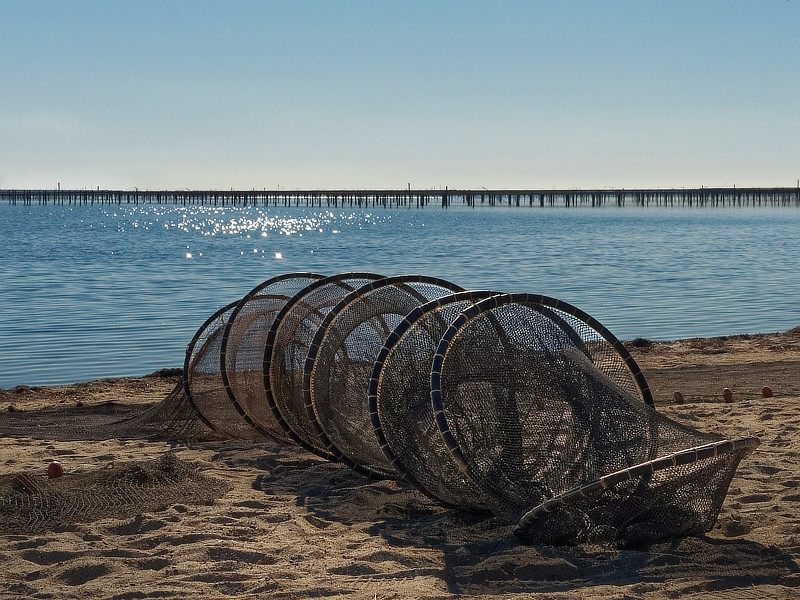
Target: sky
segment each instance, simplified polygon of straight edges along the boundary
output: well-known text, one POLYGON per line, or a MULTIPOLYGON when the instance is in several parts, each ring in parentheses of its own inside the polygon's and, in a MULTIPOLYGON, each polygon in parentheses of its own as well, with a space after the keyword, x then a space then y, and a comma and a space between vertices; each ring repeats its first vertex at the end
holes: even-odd
POLYGON ((0 188, 125 189, 352 189, 375 188, 526 189, 796 186, 800 176, 800 0, 641 1, 301 0, 267 1, 141 0, 0 0, 0 188))

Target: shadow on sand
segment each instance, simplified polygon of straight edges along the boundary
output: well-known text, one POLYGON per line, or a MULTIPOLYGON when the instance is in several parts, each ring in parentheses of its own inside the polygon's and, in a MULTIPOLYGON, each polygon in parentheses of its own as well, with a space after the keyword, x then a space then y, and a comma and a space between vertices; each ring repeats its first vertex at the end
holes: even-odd
MULTIPOLYGON (((586 586, 670 583, 681 594, 727 590, 726 598, 750 597, 752 586, 769 585, 798 586, 800 569, 790 554, 776 547, 768 547, 746 539, 719 539, 706 536, 685 538, 652 545, 639 551, 596 546, 568 547, 524 546, 512 534, 512 528, 491 517, 471 515, 442 508, 417 491, 394 481, 369 481, 351 470, 295 449, 284 448, 267 453, 251 465, 262 472, 253 482, 254 489, 296 497, 296 503, 308 511, 307 519, 321 529, 334 522, 361 529, 384 540, 398 553, 382 557, 408 567, 393 573, 384 573, 376 563, 352 564, 347 573, 376 579, 428 575, 441 578, 452 594, 491 594, 574 591, 586 586), (437 553, 419 553, 410 561, 408 548, 437 549, 437 553), (685 589, 680 590, 681 580, 685 580, 685 589)), ((235 451, 220 450, 215 459, 242 466, 235 451)))

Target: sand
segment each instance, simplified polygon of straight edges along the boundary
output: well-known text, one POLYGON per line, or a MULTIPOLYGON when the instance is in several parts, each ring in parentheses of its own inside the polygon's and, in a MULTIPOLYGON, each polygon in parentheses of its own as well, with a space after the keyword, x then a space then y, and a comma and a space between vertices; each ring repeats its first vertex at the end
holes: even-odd
MULTIPOLYGON (((59 459, 68 478, 135 461, 142 463, 170 452, 221 486, 209 497, 157 503, 140 512, 121 511, 88 521, 79 517, 56 526, 0 531, 0 598, 98 598, 122 600, 144 598, 449 598, 460 595, 478 598, 594 598, 598 599, 737 598, 800 598, 800 377, 800 328, 780 334, 689 340, 652 344, 640 339, 629 344, 653 391, 658 410, 676 420, 730 437, 757 435, 762 446, 741 463, 714 529, 704 536, 681 539, 638 550, 521 546, 505 526, 440 508, 419 493, 392 482, 371 482, 337 464, 329 463, 297 448, 226 440, 187 443, 109 438, 94 433, 85 439, 18 430, 0 439, 0 482, 26 471, 43 480, 49 461, 59 459), (721 393, 728 386, 734 399, 726 404, 721 393), (762 386, 773 389, 773 397, 763 397, 762 386), (684 394, 682 405, 674 400, 676 390, 684 394)), ((169 394, 178 377, 167 372, 142 378, 116 379, 44 388, 19 387, 0 391, 0 413, 58 408, 62 417, 82 411, 111 411, 116 415, 134 414, 169 394)))

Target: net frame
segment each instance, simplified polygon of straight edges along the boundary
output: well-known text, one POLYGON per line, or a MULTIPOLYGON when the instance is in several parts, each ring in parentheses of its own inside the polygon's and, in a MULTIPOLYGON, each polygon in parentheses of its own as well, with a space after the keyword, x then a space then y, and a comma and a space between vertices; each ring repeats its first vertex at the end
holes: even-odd
POLYGON ((271 278, 255 287, 236 303, 227 320, 222 336, 219 360, 221 379, 227 395, 234 408, 249 425, 262 435, 276 442, 284 444, 291 441, 274 419, 274 413, 269 408, 264 387, 263 362, 263 349, 269 331, 276 317, 293 296, 312 282, 324 278, 322 274, 306 272, 284 274, 271 278), (259 357, 251 367, 256 371, 253 375, 259 385, 246 387, 241 385, 238 377, 230 376, 237 371, 244 346, 259 357), (259 404, 267 408, 266 416, 257 413, 255 409, 259 404))
POLYGON ((437 287, 443 297, 465 290, 460 286, 441 278, 418 274, 407 274, 383 278, 366 284, 349 293, 327 314, 315 333, 306 355, 303 379, 303 395, 305 408, 312 430, 325 451, 354 470, 372 479, 398 478, 398 473, 390 463, 376 462, 376 456, 367 456, 368 453, 385 457, 376 438, 374 452, 361 452, 364 434, 372 432, 369 404, 369 376, 363 380, 363 413, 359 415, 348 412, 342 417, 352 422, 363 422, 365 430, 359 432, 359 440, 351 439, 345 423, 334 423, 335 415, 341 412, 335 407, 330 411, 327 418, 323 418, 322 412, 339 398, 329 393, 323 396, 318 393, 321 383, 331 377, 332 354, 347 353, 347 339, 359 326, 368 325, 379 337, 380 347, 368 349, 376 351, 369 362, 374 367, 374 362, 394 327, 386 323, 386 316, 391 315, 405 319, 409 311, 398 312, 384 303, 374 307, 373 313, 342 325, 355 310, 373 300, 373 296, 394 289, 407 295, 402 299, 417 302, 417 306, 427 304, 432 300, 430 292, 437 287), (425 287, 424 292, 415 288, 415 283, 425 287), (340 444, 333 441, 332 437, 339 438, 340 444), (330 340, 334 332, 337 340, 330 340), (347 327, 346 331, 340 330, 342 326, 347 327))
MULTIPOLYGON (((514 535, 527 543, 534 541, 545 542, 541 540, 530 540, 529 531, 541 521, 549 517, 561 509, 568 509, 581 503, 595 499, 603 492, 638 478, 645 478, 658 472, 699 462, 712 458, 739 453, 733 459, 736 464, 743 458, 757 449, 761 441, 754 437, 745 437, 732 440, 726 439, 689 448, 606 475, 557 495, 546 500, 523 515, 513 530, 514 535)), ((725 495, 720 495, 712 512, 716 515, 725 495)))
MULTIPOLYGON (((402 478, 442 505, 471 511, 487 511, 488 506, 479 489, 451 457, 438 432, 429 396, 430 362, 425 373, 426 402, 419 398, 401 401, 413 403, 419 423, 409 424, 405 416, 407 412, 396 406, 381 407, 383 377, 393 371, 394 353, 405 346, 407 336, 433 344, 427 349, 415 347, 414 352, 427 352, 432 360, 438 342, 450 324, 466 307, 502 293, 495 291, 471 291, 446 296, 415 309, 395 328, 376 359, 368 392, 370 415, 375 435, 388 461, 400 474, 402 478), (437 431, 437 435, 421 435, 421 431, 437 431), (401 458, 398 454, 406 456, 408 460, 401 458)), ((616 339, 605 329, 608 345, 605 350, 621 357, 614 363, 604 360, 601 351, 596 359, 599 369, 639 396, 644 401, 653 399, 642 390, 647 389, 646 384, 638 383, 630 370, 619 373, 619 364, 623 356, 630 356, 620 343, 611 347, 610 342, 616 339)), ((566 320, 568 318, 596 324, 587 314, 562 302, 552 301, 553 308, 537 304, 538 310, 560 326, 563 332, 573 340, 576 346, 584 346, 584 341, 566 320)), ((400 383, 395 378, 388 395, 396 403, 401 392, 395 389, 400 383)), ((411 364, 404 367, 419 377, 422 371, 411 364)), ((596 344, 585 348, 587 352, 603 350, 596 344)))
MULTIPOLYGON (((237 437, 236 433, 224 427, 220 421, 213 418, 206 406, 201 407, 202 403, 198 401, 199 394, 212 393, 221 395, 220 402, 227 397, 221 377, 219 379, 219 387, 213 387, 206 390, 200 390, 197 384, 193 390, 195 380, 193 367, 205 359, 208 352, 214 352, 213 346, 218 340, 221 344, 221 336, 233 310, 240 301, 236 300, 216 311, 200 326, 188 344, 186 349, 183 370, 183 390, 185 398, 200 420, 214 432, 226 436, 237 437)), ((219 361, 210 356, 210 364, 218 366, 219 361)), ((214 374, 209 374, 209 379, 214 380, 214 374)))
POLYGON ((384 275, 365 272, 349 272, 326 277, 313 282, 295 294, 277 315, 268 333, 265 344, 262 370, 267 401, 277 422, 289 438, 305 449, 327 460, 335 461, 336 457, 319 444, 311 433, 302 396, 302 367, 305 362, 305 354, 316 330, 327 314, 343 297, 368 281, 383 279, 384 275), (294 398, 286 389, 290 376, 285 368, 287 358, 299 363, 292 371, 300 371, 299 398, 294 398), (303 355, 287 357, 287 349, 290 345, 303 355), (325 297, 328 290, 335 292, 331 297, 325 297), (322 295, 321 301, 314 296, 322 295))
MULTIPOLYGON (((422 441, 418 435, 404 436, 404 442, 413 445, 417 451, 417 455, 434 454, 442 460, 434 466, 425 461, 426 465, 436 469, 439 480, 450 485, 465 486, 463 497, 472 496, 472 501, 468 503, 453 501, 426 483, 428 476, 418 472, 412 465, 406 463, 395 451, 389 434, 385 427, 385 417, 381 402, 381 391, 387 366, 394 355, 395 350, 422 319, 435 315, 442 333, 447 330, 449 323, 439 312, 450 305, 460 305, 453 310, 460 315, 462 303, 476 303, 499 293, 486 290, 470 290, 456 293, 433 300, 414 309, 398 324, 388 337, 375 360, 368 388, 368 404, 373 431, 378 443, 388 462, 398 474, 398 478, 410 484, 430 498, 444 507, 480 511, 487 510, 486 504, 481 498, 480 490, 473 485, 471 480, 459 476, 460 470, 447 451, 446 447, 441 447, 442 453, 430 453, 421 451, 419 445, 422 441), (452 464, 452 473, 441 472, 452 464)), ((429 402, 420 404, 426 409, 430 409, 430 414, 419 415, 420 418, 430 419, 434 426, 432 406, 429 402)), ((428 441, 435 443, 444 441, 439 437, 428 441)), ((433 333, 431 339, 440 339, 440 335, 433 333)), ((436 346, 430 348, 431 357, 435 352, 436 346)))
MULTIPOLYGON (((466 309, 452 322, 440 341, 432 361, 430 376, 430 392, 436 425, 450 454, 462 472, 468 477, 483 487, 492 505, 492 510, 510 519, 518 520, 520 507, 516 506, 495 489, 484 482, 471 461, 467 459, 459 441, 454 436, 443 397, 442 386, 442 370, 448 353, 457 336, 468 324, 485 315, 492 321, 492 311, 500 307, 516 304, 523 305, 537 312, 564 335, 572 340, 581 341, 581 337, 561 315, 568 315, 574 318, 617 353, 617 358, 622 361, 643 405, 652 410, 652 396, 640 368, 622 343, 605 327, 590 315, 568 303, 547 296, 523 293, 508 293, 495 295, 480 301, 466 309)), ((603 372, 604 365, 595 363, 595 356, 589 347, 583 347, 582 351, 603 376, 616 385, 619 378, 619 372, 603 372)), ((523 482, 536 490, 535 495, 547 497, 549 492, 536 481, 523 482)), ((650 423, 649 427, 650 451, 654 450, 656 424, 650 423)), ((504 337, 506 333, 498 326, 497 332, 504 346, 508 345, 504 337)), ((499 481, 514 481, 506 475, 501 475, 499 481)))

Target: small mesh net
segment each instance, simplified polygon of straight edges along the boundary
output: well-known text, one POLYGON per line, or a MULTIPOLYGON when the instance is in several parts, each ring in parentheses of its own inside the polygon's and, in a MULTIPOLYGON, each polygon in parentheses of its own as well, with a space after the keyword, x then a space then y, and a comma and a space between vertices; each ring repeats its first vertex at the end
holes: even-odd
MULTIPOLYGON (((484 300, 464 310, 443 335, 431 366, 431 400, 438 428, 452 456, 466 475, 481 489, 493 512, 515 523, 544 501, 600 478, 693 447, 717 442, 721 438, 685 427, 662 416, 618 380, 620 371, 604 372, 610 361, 597 359, 596 345, 604 338, 594 327, 577 332, 546 308, 557 306, 560 312, 569 305, 543 297, 524 294, 502 294, 484 300)), ((741 454, 729 453, 735 459, 723 465, 701 461, 666 470, 658 477, 642 476, 641 485, 611 486, 609 494, 622 492, 618 499, 603 502, 603 521, 589 527, 593 532, 616 523, 615 531, 602 534, 621 544, 655 541, 713 524, 741 454), (644 508, 655 502, 664 513, 656 523, 644 508), (688 493, 704 496, 690 503, 683 497, 688 493), (658 483, 659 477, 667 477, 668 483, 658 483), (680 528, 669 524, 679 520, 680 528)), ((631 374, 639 372, 631 358, 621 355, 631 374)), ((570 522, 563 527, 579 527, 584 532, 588 527, 570 522)), ((535 540, 532 527, 527 529, 526 540, 535 540)), ((615 339, 605 340, 616 349, 615 339)))
POLYGON ((220 354, 225 328, 238 302, 238 301, 221 308, 200 327, 187 347, 184 369, 184 380, 185 394, 188 401, 195 409, 199 418, 209 427, 224 437, 248 439, 256 439, 260 437, 251 424, 244 420, 232 404, 223 382, 220 370, 220 354))
POLYGON ((230 401, 239 413, 258 433, 277 442, 284 443, 291 441, 277 422, 267 400, 264 384, 264 350, 267 336, 276 317, 295 294, 324 276, 310 273, 296 273, 272 278, 255 288, 239 301, 231 313, 225 326, 219 351, 220 375, 230 401))
POLYGON ((635 547, 674 537, 705 533, 713 527, 731 479, 740 460, 759 446, 756 438, 742 438, 734 441, 724 440, 685 450, 605 476, 547 500, 524 515, 514 533, 521 539, 530 543, 557 545, 587 543, 596 543, 635 547))
POLYGON ((173 503, 198 504, 208 503, 225 494, 231 487, 228 483, 202 474, 193 464, 179 459, 171 452, 151 461, 112 463, 99 470, 65 475, 55 479, 48 479, 29 473, 21 473, 0 476, 0 532, 33 532, 55 528, 76 522, 88 522, 108 517, 119 518, 133 517, 144 512, 160 510, 173 503))
POLYGON ((327 451, 361 473, 374 478, 395 478, 398 474, 386 458, 372 432, 368 399, 369 379, 377 356, 392 330, 417 306, 462 289, 452 283, 439 279, 417 275, 410 275, 382 279, 369 283, 348 294, 326 317, 315 334, 308 352, 304 369, 304 399, 312 428, 327 451))
POLYGON ((303 398, 303 371, 308 349, 318 328, 329 311, 351 291, 371 281, 382 279, 381 275, 366 273, 348 273, 316 280, 295 295, 277 315, 267 335, 264 353, 264 386, 268 402, 274 413, 277 421, 291 439, 310 451, 329 459, 334 458, 320 442, 310 422, 303 398))
MULTIPOLYGON (((179 381, 168 394, 144 391, 135 398, 136 403, 124 403, 113 401, 92 405, 64 406, 48 407, 36 410, 14 410, 0 413, 0 437, 34 437, 38 439, 61 440, 103 440, 113 438, 125 439, 130 438, 158 441, 207 441, 218 440, 221 436, 204 422, 184 392, 184 383, 179 381)), ((148 380, 161 375, 153 375, 143 379, 148 380)))

